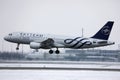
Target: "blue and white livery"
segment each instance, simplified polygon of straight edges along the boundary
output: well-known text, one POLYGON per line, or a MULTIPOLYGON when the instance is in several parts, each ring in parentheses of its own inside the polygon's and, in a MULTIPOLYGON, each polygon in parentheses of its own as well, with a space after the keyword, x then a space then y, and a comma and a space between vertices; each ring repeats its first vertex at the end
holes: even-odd
POLYGON ((112 21, 108 21, 94 36, 87 38, 80 37, 76 37, 60 36, 56 35, 44 34, 39 34, 29 33, 19 32, 15 32, 11 33, 4 37, 5 40, 11 42, 16 43, 18 44, 16 50, 20 49, 19 48, 19 45, 22 44, 26 44, 30 45, 30 48, 38 50, 36 49, 50 49, 49 52, 51 55, 54 51, 53 52, 52 48, 56 48, 56 49, 55 53, 58 54, 61 52, 57 49, 60 48, 71 48, 76 49, 91 48, 105 46, 109 45, 113 45, 115 43, 113 42, 108 41, 109 36, 111 32, 114 22, 112 21))

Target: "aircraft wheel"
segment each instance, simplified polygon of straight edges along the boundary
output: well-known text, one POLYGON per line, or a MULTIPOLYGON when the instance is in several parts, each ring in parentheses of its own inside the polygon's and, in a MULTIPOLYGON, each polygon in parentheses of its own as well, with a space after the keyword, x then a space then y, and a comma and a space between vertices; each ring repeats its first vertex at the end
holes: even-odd
POLYGON ((18 46, 16 49, 17 50, 19 50, 18 46))
POLYGON ((58 54, 61 52, 58 50, 56 50, 55 53, 58 54))
POLYGON ((49 53, 52 54, 53 54, 53 50, 49 50, 49 53))

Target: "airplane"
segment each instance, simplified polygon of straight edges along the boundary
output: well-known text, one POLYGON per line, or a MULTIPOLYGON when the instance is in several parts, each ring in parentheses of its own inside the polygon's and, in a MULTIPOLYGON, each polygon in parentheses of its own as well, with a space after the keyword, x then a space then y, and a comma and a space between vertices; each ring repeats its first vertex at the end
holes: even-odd
POLYGON ((21 32, 17 32, 9 33, 6 37, 5 35, 4 40, 9 41, 7 42, 17 43, 16 51, 17 50, 19 50, 19 45, 22 44, 26 44, 30 45, 30 48, 33 49, 37 50, 40 49, 49 49, 49 53, 52 54, 54 51, 57 55, 58 54, 61 52, 57 49, 60 48, 67 48, 78 49, 91 48, 104 46, 111 45, 115 44, 115 42, 108 41, 108 39, 110 35, 114 22, 115 21, 108 21, 96 34, 91 37, 87 38, 81 37, 77 37, 63 36, 57 35, 45 34, 29 33, 21 32), (53 52, 52 48, 56 48, 55 52, 54 50, 53 52))

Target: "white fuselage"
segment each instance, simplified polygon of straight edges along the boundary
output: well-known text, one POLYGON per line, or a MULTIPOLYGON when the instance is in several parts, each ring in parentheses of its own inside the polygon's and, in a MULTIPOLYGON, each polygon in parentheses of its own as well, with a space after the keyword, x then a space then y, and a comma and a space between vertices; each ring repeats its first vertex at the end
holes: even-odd
MULTIPOLYGON (((54 46, 50 47, 53 48, 55 47, 60 48, 72 48, 77 49, 86 48, 90 48, 104 46, 110 45, 114 44, 114 42, 110 42, 106 40, 95 39, 91 38, 76 37, 62 36, 55 35, 45 34, 39 34, 29 33, 17 32, 13 32, 15 33, 11 33, 5 37, 3 38, 6 40, 10 42, 21 44, 31 44, 33 42, 39 44, 40 44, 44 41, 48 39, 53 39, 54 41, 54 46)), ((46 48, 42 47, 39 47, 45 49, 49 49, 45 47, 46 48)))
POLYGON ((55 53, 58 54, 61 52, 57 49, 60 48, 70 48, 77 49, 86 48, 90 48, 104 46, 111 45, 115 43, 113 42, 108 41, 109 36, 113 26, 114 22, 115 21, 108 21, 95 35, 89 38, 77 37, 60 36, 58 35, 42 34, 27 33, 21 32, 17 32, 11 33, 4 37, 4 39, 10 42, 16 43, 18 44, 16 50, 19 50, 19 44, 29 44, 30 46, 30 48, 35 49, 36 49, 36 50, 41 48, 44 49, 50 49, 49 52, 51 55, 53 52, 52 48, 56 48, 57 50, 56 49, 55 53))

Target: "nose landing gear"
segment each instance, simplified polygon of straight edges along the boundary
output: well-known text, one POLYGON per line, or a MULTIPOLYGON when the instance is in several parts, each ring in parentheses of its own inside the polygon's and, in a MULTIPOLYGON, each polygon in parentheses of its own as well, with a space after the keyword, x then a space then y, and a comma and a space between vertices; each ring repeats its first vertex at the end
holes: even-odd
POLYGON ((17 50, 19 50, 19 46, 20 44, 18 42, 16 49, 17 50))

